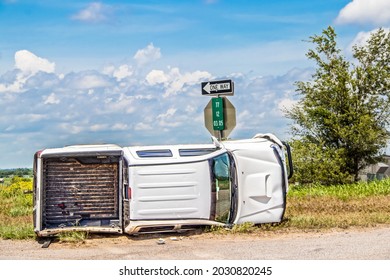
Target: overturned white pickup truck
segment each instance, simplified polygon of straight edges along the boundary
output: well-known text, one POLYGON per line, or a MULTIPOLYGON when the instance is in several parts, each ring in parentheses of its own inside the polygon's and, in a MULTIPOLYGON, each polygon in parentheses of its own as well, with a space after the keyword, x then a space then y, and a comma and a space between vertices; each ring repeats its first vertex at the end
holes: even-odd
POLYGON ((251 139, 219 142, 214 138, 212 144, 121 147, 114 145, 80 145, 54 149, 46 149, 36 153, 34 159, 34 230, 38 236, 50 236, 65 231, 111 232, 132 234, 153 232, 184 231, 200 225, 226 225, 250 222, 255 224, 277 222, 282 220, 286 206, 286 194, 288 190, 288 179, 292 174, 292 164, 289 146, 270 134, 258 135, 251 139), (287 152, 288 165, 284 158, 287 152))

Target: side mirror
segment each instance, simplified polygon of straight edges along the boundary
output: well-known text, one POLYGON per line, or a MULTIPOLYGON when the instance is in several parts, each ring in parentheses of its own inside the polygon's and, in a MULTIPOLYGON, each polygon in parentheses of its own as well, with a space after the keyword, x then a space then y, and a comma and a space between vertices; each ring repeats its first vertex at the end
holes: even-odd
POLYGON ((288 167, 287 165, 288 173, 288 179, 290 179, 293 175, 294 172, 293 167, 293 163, 292 158, 290 145, 288 143, 283 141, 283 144, 286 148, 287 155, 288 167))

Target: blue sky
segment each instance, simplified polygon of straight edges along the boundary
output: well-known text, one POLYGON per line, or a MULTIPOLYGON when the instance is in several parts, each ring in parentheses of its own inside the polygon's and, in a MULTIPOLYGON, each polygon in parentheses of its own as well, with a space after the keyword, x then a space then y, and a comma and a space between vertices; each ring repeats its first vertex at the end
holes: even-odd
POLYGON ((210 136, 204 125, 203 110, 210 98, 201 95, 200 83, 208 80, 231 79, 235 82, 235 95, 229 98, 237 110, 237 126, 230 135, 232 139, 251 137, 257 133, 271 132, 285 140, 289 139, 288 122, 280 109, 293 105, 298 98, 294 92, 294 81, 310 79, 314 66, 304 55, 310 46, 305 40, 331 25, 335 27, 340 46, 348 58, 352 44, 363 42, 370 32, 379 27, 389 28, 390 24, 390 0, 381 0, 247 1, 207 0, 179 1, 64 1, 34 0, 0 0, 0 168, 31 167, 34 152, 46 148, 75 144, 100 143, 115 143, 123 146, 176 143, 209 143, 210 136))

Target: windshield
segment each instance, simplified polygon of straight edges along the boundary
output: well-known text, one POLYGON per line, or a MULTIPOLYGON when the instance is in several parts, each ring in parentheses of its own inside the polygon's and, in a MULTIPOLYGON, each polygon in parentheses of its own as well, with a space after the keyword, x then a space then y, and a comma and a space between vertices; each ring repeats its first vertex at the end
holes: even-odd
POLYGON ((230 159, 229 155, 226 153, 212 159, 210 163, 212 171, 212 193, 213 203, 212 203, 215 208, 214 212, 215 212, 214 220, 225 223, 228 222, 231 205, 231 166, 230 159))

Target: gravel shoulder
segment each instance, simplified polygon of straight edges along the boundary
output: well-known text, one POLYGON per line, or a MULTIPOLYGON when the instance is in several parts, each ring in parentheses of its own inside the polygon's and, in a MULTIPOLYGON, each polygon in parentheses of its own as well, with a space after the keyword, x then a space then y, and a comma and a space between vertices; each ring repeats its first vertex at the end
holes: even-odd
POLYGON ((340 230, 316 232, 266 233, 261 235, 245 234, 229 234, 225 235, 200 232, 181 234, 159 234, 131 237, 123 235, 118 236, 96 235, 80 244, 54 242, 47 248, 42 248, 42 244, 35 240, 0 240, 0 259, 5 260, 151 260, 198 260, 219 259, 254 260, 258 259, 281 260, 337 260, 341 259, 348 260, 390 260, 390 225, 372 228, 340 230))

